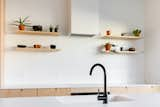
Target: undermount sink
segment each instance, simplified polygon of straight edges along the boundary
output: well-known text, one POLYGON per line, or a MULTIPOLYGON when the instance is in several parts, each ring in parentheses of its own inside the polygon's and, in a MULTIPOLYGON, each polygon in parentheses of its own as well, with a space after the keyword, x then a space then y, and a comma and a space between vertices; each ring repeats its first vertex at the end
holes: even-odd
MULTIPOLYGON (((81 103, 97 103, 102 104, 103 102, 102 101, 98 101, 97 98, 97 96, 73 96, 71 97, 58 97, 56 98, 58 102, 63 103, 61 104, 66 104, 81 103)), ((111 102, 127 102, 134 101, 134 99, 124 96, 109 96, 109 97, 108 101, 111 102)))
POLYGON ((56 98, 58 102, 65 104, 69 104, 78 103, 96 103, 100 101, 97 101, 96 96, 71 96, 69 97, 60 97, 56 98))
POLYGON ((135 100, 125 96, 114 96, 110 98, 109 101, 110 102, 120 102, 129 101, 133 101, 135 100))

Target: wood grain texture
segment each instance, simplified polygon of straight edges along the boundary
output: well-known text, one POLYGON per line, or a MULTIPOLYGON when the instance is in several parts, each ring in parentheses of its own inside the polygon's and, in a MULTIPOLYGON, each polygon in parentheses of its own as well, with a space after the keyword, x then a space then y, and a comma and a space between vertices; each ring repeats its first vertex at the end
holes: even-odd
POLYGON ((32 97, 37 96, 37 89, 1 89, 0 92, 0 98, 4 98, 13 97, 32 97))
POLYGON ((103 91, 103 88, 100 88, 96 87, 94 88, 72 88, 71 91, 72 93, 76 93, 81 92, 79 93, 86 92, 98 92, 98 90, 103 91))
POLYGON ((33 35, 48 35, 57 36, 61 34, 58 32, 50 32, 36 31, 23 31, 19 30, 15 33, 20 34, 33 35))
POLYGON ((112 36, 105 36, 102 38, 107 39, 114 39, 127 40, 136 40, 143 39, 143 37, 142 36, 138 37, 134 36, 114 36, 110 35, 112 36))
POLYGON ((37 95, 38 96, 69 96, 71 92, 71 88, 47 88, 49 89, 45 88, 47 89, 36 89, 38 90, 37 95))
POLYGON ((47 89, 37 89, 37 96, 50 96, 50 92, 51 93, 49 88, 47 89))
POLYGON ((20 92, 20 96, 23 97, 28 97, 37 96, 37 89, 21 89, 20 92))
POLYGON ((4 76, 3 74, 5 73, 3 73, 4 69, 4 36, 5 28, 4 30, 5 26, 4 27, 5 23, 5 0, 0 0, 0 87, 3 85, 4 81, 3 82, 4 78, 3 80, 4 76))
POLYGON ((25 48, 17 48, 16 46, 15 50, 17 51, 30 52, 57 52, 61 50, 59 49, 50 49, 49 47, 35 48, 27 48, 29 47, 25 48))
POLYGON ((0 98, 7 98, 8 96, 8 90, 4 89, 1 89, 0 92, 0 98))

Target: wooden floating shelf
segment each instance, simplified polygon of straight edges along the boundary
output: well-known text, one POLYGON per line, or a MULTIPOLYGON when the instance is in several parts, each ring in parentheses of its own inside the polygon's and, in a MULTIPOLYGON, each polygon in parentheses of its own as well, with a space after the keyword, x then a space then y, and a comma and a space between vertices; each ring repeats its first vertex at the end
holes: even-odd
POLYGON ((116 52, 114 53, 121 54, 137 54, 139 52, 135 51, 119 51, 121 52, 116 52))
POLYGON ((106 54, 137 54, 141 52, 133 51, 120 51, 118 52, 106 52, 106 54))
POLYGON ((141 37, 131 36, 114 36, 110 35, 112 36, 105 36, 102 38, 107 39, 120 39, 124 40, 122 39, 127 40, 136 40, 144 38, 140 36, 141 37))
POLYGON ((56 52, 61 50, 59 49, 51 49, 46 47, 40 48, 34 48, 30 47, 24 48, 20 48, 16 47, 16 51, 24 51, 37 52, 56 52))
POLYGON ((61 34, 58 32, 50 32, 36 31, 25 31, 19 30, 15 33, 19 34, 23 34, 34 35, 50 35, 57 36, 61 34))

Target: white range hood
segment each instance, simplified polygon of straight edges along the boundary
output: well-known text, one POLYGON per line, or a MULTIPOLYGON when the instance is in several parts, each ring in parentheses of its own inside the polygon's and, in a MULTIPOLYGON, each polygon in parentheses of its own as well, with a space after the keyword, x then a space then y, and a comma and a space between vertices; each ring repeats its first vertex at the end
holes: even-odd
POLYGON ((99 17, 98 4, 98 0, 70 0, 69 5, 69 14, 70 12, 69 17, 70 15, 69 20, 70 24, 69 25, 69 29, 70 27, 69 31, 71 35, 76 35, 89 36, 93 36, 99 34, 99 17))

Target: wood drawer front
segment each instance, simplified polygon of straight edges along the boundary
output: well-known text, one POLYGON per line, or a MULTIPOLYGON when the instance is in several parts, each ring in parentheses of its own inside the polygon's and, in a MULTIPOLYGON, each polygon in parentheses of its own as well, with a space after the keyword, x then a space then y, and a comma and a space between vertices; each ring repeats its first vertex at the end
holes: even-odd
POLYGON ((17 89, 19 90, 15 89, 11 89, 10 91, 9 89, 7 95, 8 93, 8 97, 30 97, 37 96, 37 90, 35 89, 17 89))
POLYGON ((1 90, 0 91, 0 98, 4 98, 8 97, 8 90, 3 89, 1 90))
POLYGON ((38 89, 38 93, 37 91, 38 96, 69 96, 71 91, 71 89, 69 88, 52 88, 54 89, 51 88, 49 89, 38 89))
POLYGON ((111 92, 111 95, 112 93, 117 94, 123 94, 127 93, 128 89, 127 87, 112 87, 112 89, 111 87, 109 91, 111 92))
POLYGON ((59 88, 61 89, 55 88, 57 89, 51 89, 51 94, 54 96, 70 96, 71 90, 70 88, 59 88))
POLYGON ((98 90, 103 91, 103 88, 72 88, 71 91, 71 93, 77 93, 90 92, 98 92, 98 90))
POLYGON ((127 92, 129 93, 133 93, 137 94, 138 92, 138 94, 143 93, 159 93, 160 91, 160 87, 154 86, 146 86, 144 87, 129 87, 127 92))
POLYGON ((50 93, 50 89, 37 89, 37 96, 51 96, 50 93))
POLYGON ((28 97, 37 96, 37 89, 23 89, 19 90, 21 91, 20 95, 22 96, 20 97, 28 97))

